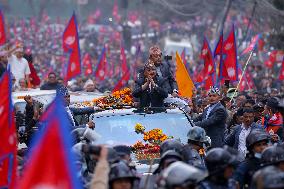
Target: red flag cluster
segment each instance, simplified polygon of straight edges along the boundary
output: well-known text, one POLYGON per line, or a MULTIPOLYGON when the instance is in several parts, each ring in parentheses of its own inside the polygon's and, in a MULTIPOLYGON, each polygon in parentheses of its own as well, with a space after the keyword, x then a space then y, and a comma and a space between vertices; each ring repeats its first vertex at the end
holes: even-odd
POLYGON ((282 59, 284 56, 284 51, 280 50, 273 50, 270 54, 268 60, 267 60, 264 62, 265 66, 269 68, 273 68, 275 62, 279 62, 283 60, 282 59))
POLYGON ((119 90, 126 85, 128 81, 130 78, 130 71, 127 65, 126 57, 124 48, 122 46, 121 49, 121 55, 120 55, 122 70, 122 77, 115 86, 113 90, 113 92, 119 90))
POLYGON ((242 79, 241 80, 242 71, 239 67, 239 73, 238 77, 239 81, 241 78, 239 89, 239 91, 241 91, 255 89, 255 85, 253 79, 247 70, 245 74, 244 74, 242 79))
POLYGON ((214 65, 214 61, 212 55, 212 53, 210 47, 206 38, 204 38, 203 46, 201 52, 200 56, 204 61, 204 67, 201 73, 200 74, 200 79, 202 78, 203 83, 204 81, 204 86, 205 90, 211 89, 209 88, 214 85, 214 71, 215 73, 214 65))
POLYGON ((226 40, 223 40, 223 36, 222 34, 217 45, 215 51, 214 55, 220 55, 221 57, 219 69, 219 78, 229 79, 230 81, 234 81, 238 80, 238 76, 237 59, 237 51, 235 37, 234 30, 234 26, 233 26, 231 31, 229 34, 229 35, 226 40))
POLYGON ((70 55, 69 60, 67 68, 67 72, 65 75, 65 82, 78 75, 81 73, 81 69, 80 52, 79 42, 78 33, 77 27, 75 14, 73 14, 63 34, 63 48, 64 52, 69 53, 70 53, 70 55))
POLYGON ((85 76, 91 75, 93 72, 91 60, 91 57, 89 53, 86 53, 83 58, 83 65, 85 68, 85 76))
POLYGON ((252 51, 256 48, 258 42, 261 36, 262 35, 258 34, 254 36, 251 41, 249 45, 242 53, 242 55, 246 54, 252 51))
POLYGON ((101 56, 99 60, 99 62, 97 66, 96 72, 95 73, 95 77, 101 81, 103 81, 107 75, 107 66, 106 51, 106 47, 104 47, 102 51, 101 56))

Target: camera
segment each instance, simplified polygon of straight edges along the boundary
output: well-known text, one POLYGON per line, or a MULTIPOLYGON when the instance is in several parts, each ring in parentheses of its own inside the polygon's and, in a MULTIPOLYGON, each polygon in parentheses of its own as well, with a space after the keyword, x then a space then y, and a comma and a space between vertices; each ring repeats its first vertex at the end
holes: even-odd
POLYGON ((172 60, 172 56, 167 55, 163 57, 165 58, 164 59, 167 61, 172 60))
POLYGON ((99 156, 101 151, 101 147, 99 146, 92 145, 88 145, 84 144, 83 146, 82 144, 82 148, 81 151, 86 154, 91 154, 99 156))

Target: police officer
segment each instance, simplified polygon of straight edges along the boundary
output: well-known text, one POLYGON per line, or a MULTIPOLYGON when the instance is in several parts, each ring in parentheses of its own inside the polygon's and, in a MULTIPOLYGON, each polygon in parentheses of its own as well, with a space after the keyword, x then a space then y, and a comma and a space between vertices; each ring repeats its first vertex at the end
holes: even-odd
POLYGON ((283 145, 279 144, 268 147, 264 150, 261 157, 262 164, 263 166, 274 165, 283 171, 284 171, 284 150, 283 145))
POLYGON ((160 146, 160 156, 162 156, 165 152, 169 150, 173 150, 179 153, 182 151, 183 145, 182 143, 177 140, 172 139, 168 139, 163 142, 162 143, 160 146))
POLYGON ((235 155, 231 154, 230 152, 222 148, 212 148, 208 153, 205 159, 206 164, 209 174, 209 176, 204 180, 200 183, 200 189, 216 189, 214 188, 223 189, 229 189, 227 188, 233 189, 237 188, 237 183, 232 179, 231 178, 233 174, 235 164, 237 163, 237 159, 235 155))
POLYGON ((252 184, 251 189, 280 189, 284 188, 284 172, 276 167, 274 166, 268 166, 266 167, 261 169, 255 173, 252 180, 252 184))
POLYGON ((184 146, 182 153, 184 160, 187 164, 192 165, 199 168, 204 169, 206 169, 205 162, 204 163, 205 149, 207 143, 209 146, 210 140, 210 139, 207 135, 206 137, 206 133, 204 129, 200 127, 195 126, 191 128, 190 129, 187 135, 188 140, 188 144, 184 146))
POLYGON ((246 140, 246 146, 249 153, 244 161, 239 165, 234 174, 234 179, 239 182, 240 186, 240 187, 249 188, 253 174, 260 168, 261 159, 261 153, 262 153, 264 149, 268 147, 270 141, 270 137, 265 131, 256 129, 258 130, 253 130, 248 136, 246 140))
POLYGON ((173 163, 167 168, 162 172, 162 176, 159 185, 158 189, 194 189, 196 188, 198 183, 205 178, 208 174, 207 172, 194 167, 183 162, 178 161, 178 162, 173 163))
POLYGON ((109 175, 109 188, 112 189, 134 189, 134 181, 139 180, 139 177, 136 176, 134 171, 127 165, 125 161, 121 161, 112 165, 111 166, 111 167, 109 175))

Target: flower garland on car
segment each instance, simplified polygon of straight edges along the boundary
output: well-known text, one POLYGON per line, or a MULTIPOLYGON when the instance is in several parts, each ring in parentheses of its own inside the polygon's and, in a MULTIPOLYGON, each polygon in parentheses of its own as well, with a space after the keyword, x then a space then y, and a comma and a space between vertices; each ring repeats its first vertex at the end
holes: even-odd
POLYGON ((111 94, 107 96, 102 97, 93 99, 92 101, 86 101, 78 103, 73 104, 72 106, 79 108, 84 107, 88 107, 97 106, 103 109, 110 108, 110 107, 115 108, 120 108, 128 106, 133 106, 133 98, 131 94, 131 89, 129 88, 124 88, 124 89, 117 91, 116 91, 111 94))
POLYGON ((129 88, 124 88, 124 89, 113 92, 112 94, 105 97, 98 98, 93 100, 92 102, 93 102, 95 106, 98 106, 104 109, 108 107, 119 108, 123 107, 124 106, 132 106, 133 104, 133 98, 131 94, 131 89, 129 88))
POLYGON ((160 144, 167 139, 174 138, 171 136, 167 136, 167 135, 163 133, 162 129, 156 128, 149 131, 145 132, 145 128, 142 124, 138 123, 135 126, 135 132, 138 134, 143 134, 143 140, 148 143, 144 144, 140 141, 138 141, 132 146, 132 150, 135 154, 135 155, 138 160, 147 159, 159 158, 160 156, 160 144))

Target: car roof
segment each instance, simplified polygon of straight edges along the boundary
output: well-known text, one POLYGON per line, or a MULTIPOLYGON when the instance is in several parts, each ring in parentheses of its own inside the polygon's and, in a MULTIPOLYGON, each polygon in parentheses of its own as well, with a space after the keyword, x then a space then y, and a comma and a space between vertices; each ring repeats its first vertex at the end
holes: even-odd
POLYGON ((71 104, 76 103, 84 102, 88 101, 92 101, 93 99, 102 97, 107 96, 103 93, 93 92, 87 92, 82 91, 78 92, 70 92, 70 102, 71 104))
POLYGON ((20 102, 24 102, 24 97, 27 95, 29 95, 34 98, 40 96, 48 96, 52 95, 55 96, 56 92, 55 90, 44 90, 34 89, 30 89, 32 90, 25 91, 21 91, 13 92, 12 95, 12 99, 14 103, 20 102))
MULTIPOLYGON (((148 112, 144 111, 137 111, 137 109, 135 108, 124 108, 122 109, 113 109, 105 110, 100 112, 96 112, 94 115, 94 117, 105 117, 117 115, 128 115, 141 114, 145 114, 148 112)), ((183 111, 178 108, 165 108, 165 111, 160 111, 156 113, 158 113, 165 112, 171 114, 179 114, 184 113, 183 111)))

